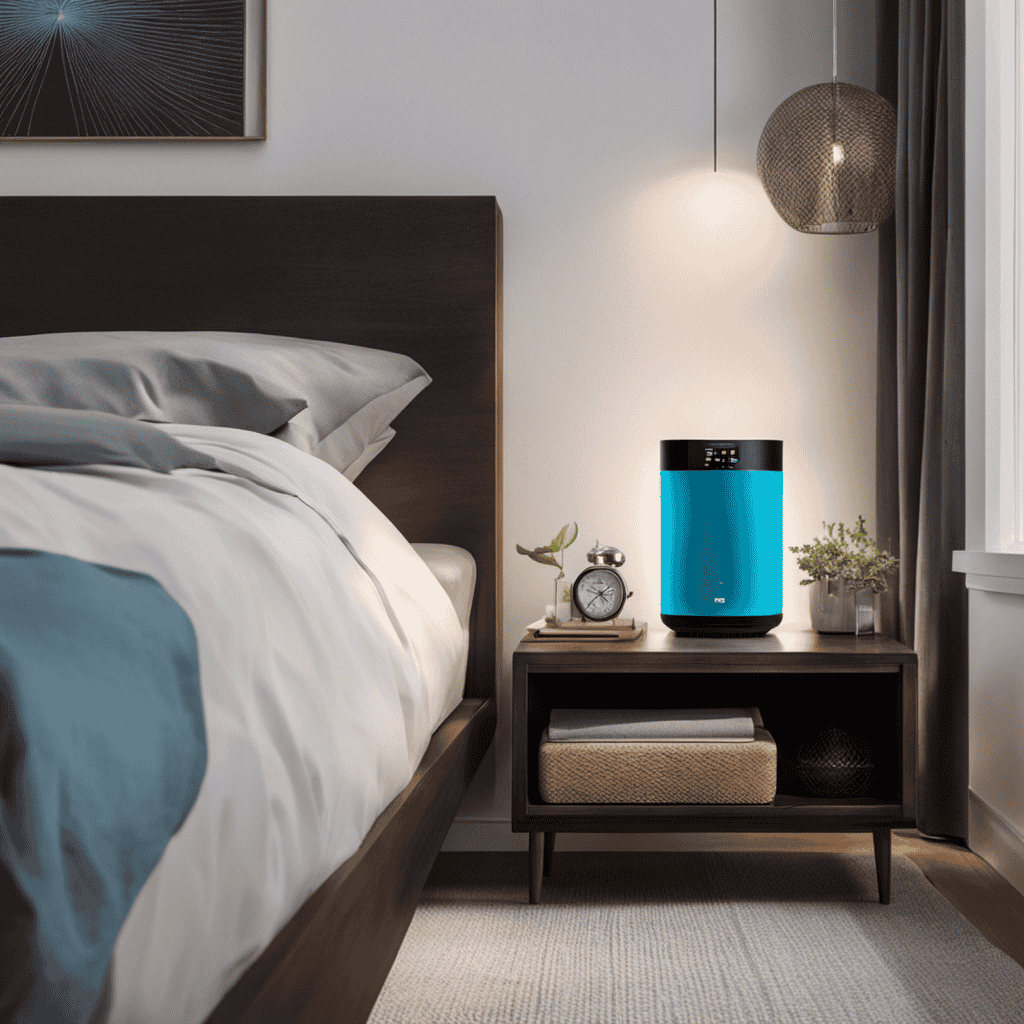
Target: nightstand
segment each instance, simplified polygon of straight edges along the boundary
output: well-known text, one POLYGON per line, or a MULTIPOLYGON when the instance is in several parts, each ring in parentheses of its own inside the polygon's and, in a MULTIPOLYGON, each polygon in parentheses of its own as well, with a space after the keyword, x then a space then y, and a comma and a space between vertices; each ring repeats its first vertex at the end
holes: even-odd
POLYGON ((823 635, 810 630, 779 629, 761 637, 733 639, 686 639, 665 631, 649 632, 641 641, 520 643, 513 655, 512 736, 512 830, 530 833, 530 901, 539 903, 542 874, 549 874, 557 832, 873 832, 880 903, 890 903, 891 829, 916 826, 917 655, 911 648, 884 636, 823 635), (777 789, 772 804, 548 804, 541 801, 538 785, 538 748, 552 708, 684 708, 757 706, 777 748, 777 789), (814 796, 799 782, 797 760, 801 745, 834 724, 865 738, 873 749, 874 774, 866 796, 842 798, 814 796))

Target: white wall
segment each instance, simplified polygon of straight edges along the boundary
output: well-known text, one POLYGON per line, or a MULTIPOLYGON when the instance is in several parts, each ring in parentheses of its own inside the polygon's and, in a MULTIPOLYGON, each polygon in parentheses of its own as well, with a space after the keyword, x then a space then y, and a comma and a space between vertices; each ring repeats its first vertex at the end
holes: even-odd
MULTIPOLYGON (((259 144, 19 144, 0 148, 3 188, 10 194, 227 193, 496 194, 505 226, 504 444, 505 629, 496 771, 483 771, 460 819, 508 822, 508 719, 511 653, 524 628, 550 602, 552 572, 515 554, 514 543, 545 544, 565 521, 577 519, 582 533, 566 562, 577 573, 596 537, 626 551, 633 613, 659 628, 658 442, 661 438, 717 435, 780 438, 785 442, 784 542, 789 547, 820 533, 822 519, 851 521, 874 508, 874 454, 876 235, 822 238, 796 234, 775 215, 756 178, 755 153, 764 122, 787 95, 831 76, 831 5, 817 0, 720 0, 718 15, 718 174, 712 174, 712 0, 383 0, 362 4, 287 0, 269 9, 268 142, 259 144)), ((874 2, 841 0, 839 79, 873 87, 874 2)), ((807 592, 787 551, 784 602, 785 623, 808 623, 807 592)))

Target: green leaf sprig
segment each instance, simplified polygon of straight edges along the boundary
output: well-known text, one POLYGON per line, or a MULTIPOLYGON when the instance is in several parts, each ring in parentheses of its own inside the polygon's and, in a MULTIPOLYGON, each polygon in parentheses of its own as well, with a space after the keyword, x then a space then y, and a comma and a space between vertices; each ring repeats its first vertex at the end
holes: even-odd
POLYGON ((527 556, 538 563, 551 566, 559 569, 559 573, 555 578, 555 583, 564 577, 564 552, 578 537, 578 528, 576 522, 564 525, 549 545, 528 549, 516 543, 517 552, 527 556), (557 553, 561 553, 562 561, 560 562, 553 556, 557 553))
POLYGON ((898 558, 878 549, 873 539, 867 535, 865 519, 860 515, 855 529, 847 531, 843 523, 838 523, 838 532, 834 532, 836 524, 823 524, 828 534, 828 540, 814 539, 814 543, 790 547, 791 552, 799 554, 798 567, 811 578, 799 581, 801 585, 809 585, 821 578, 841 579, 854 589, 871 588, 874 593, 882 593, 888 589, 886 576, 898 567, 898 558))

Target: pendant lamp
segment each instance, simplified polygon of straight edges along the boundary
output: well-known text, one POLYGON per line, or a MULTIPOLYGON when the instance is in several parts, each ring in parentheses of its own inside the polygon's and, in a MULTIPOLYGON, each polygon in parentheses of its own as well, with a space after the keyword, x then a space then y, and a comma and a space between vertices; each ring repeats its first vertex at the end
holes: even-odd
POLYGON ((871 90, 836 81, 836 0, 833 0, 833 82, 813 85, 790 96, 773 112, 763 131, 757 150, 757 169, 765 191, 781 218, 798 231, 819 234, 852 234, 873 231, 894 212, 897 114, 889 102, 871 90))

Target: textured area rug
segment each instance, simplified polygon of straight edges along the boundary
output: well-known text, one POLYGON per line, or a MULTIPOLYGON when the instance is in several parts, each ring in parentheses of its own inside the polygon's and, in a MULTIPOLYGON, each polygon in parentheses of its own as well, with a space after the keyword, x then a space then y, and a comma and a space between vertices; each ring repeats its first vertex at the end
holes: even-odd
POLYGON ((879 904, 873 856, 859 854, 751 852, 575 853, 555 856, 555 876, 544 879, 541 905, 529 905, 526 862, 522 855, 492 855, 463 862, 464 870, 433 874, 369 1024, 662 1024, 1021 1024, 1024 1020, 1024 969, 991 944, 934 889, 914 863, 902 855, 892 856, 892 904, 879 904))

